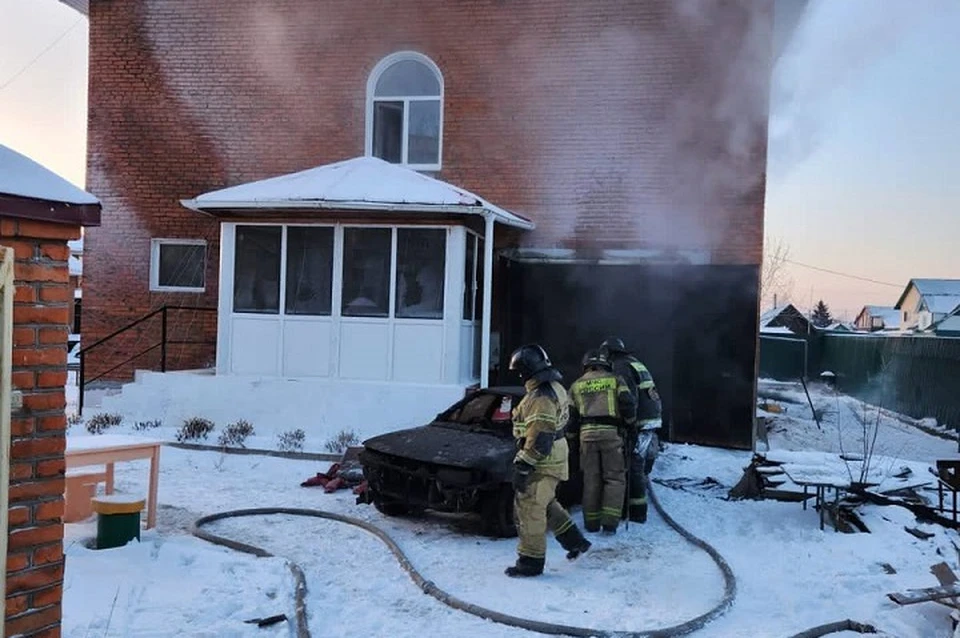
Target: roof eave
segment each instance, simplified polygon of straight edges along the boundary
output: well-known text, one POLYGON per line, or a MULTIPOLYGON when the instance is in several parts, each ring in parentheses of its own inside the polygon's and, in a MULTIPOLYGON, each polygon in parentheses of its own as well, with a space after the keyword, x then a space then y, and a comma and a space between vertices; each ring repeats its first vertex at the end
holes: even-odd
POLYGON ((508 217, 493 208, 475 205, 451 204, 446 205, 352 201, 308 200, 264 200, 242 201, 220 201, 202 202, 195 199, 185 199, 180 202, 184 207, 197 212, 217 216, 215 211, 229 209, 278 210, 311 210, 316 209, 361 211, 458 214, 471 215, 491 215, 502 224, 530 231, 535 228, 534 222, 521 218, 508 217))

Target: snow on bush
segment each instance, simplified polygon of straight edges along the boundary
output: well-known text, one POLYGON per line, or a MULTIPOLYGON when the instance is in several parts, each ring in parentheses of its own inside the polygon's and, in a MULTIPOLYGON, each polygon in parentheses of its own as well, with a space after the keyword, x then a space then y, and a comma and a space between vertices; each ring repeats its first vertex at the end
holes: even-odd
POLYGON ((102 434, 107 428, 118 426, 122 423, 122 415, 113 413, 98 413, 89 419, 86 424, 86 430, 91 434, 102 434))
POLYGON ((189 440, 207 439, 208 435, 214 430, 215 424, 211 421, 207 419, 199 417, 194 417, 184 421, 176 435, 176 441, 181 442, 189 440))
POLYGON ((228 425, 221 434, 218 440, 219 447, 245 447, 245 440, 250 436, 254 434, 254 429, 251 423, 243 419, 228 425))
POLYGON ((356 433, 352 430, 341 430, 331 439, 325 443, 325 450, 331 453, 342 453, 349 447, 358 445, 360 441, 356 433))
POLYGON ((298 451, 302 451, 305 440, 305 430, 299 429, 284 432, 278 435, 278 449, 285 452, 298 451))

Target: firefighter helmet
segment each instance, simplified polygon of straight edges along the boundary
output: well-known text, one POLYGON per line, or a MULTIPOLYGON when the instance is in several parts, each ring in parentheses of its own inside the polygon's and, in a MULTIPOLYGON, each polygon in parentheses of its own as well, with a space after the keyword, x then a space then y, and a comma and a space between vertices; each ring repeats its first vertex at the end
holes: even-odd
POLYGON ((606 353, 602 350, 589 350, 584 356, 582 360, 582 365, 584 370, 594 367, 600 368, 610 371, 612 367, 611 363, 606 353))
POLYGON ((622 338, 613 336, 605 339, 599 348, 607 353, 627 353, 628 351, 622 338))
POLYGON ((537 344, 527 344, 517 349, 512 353, 509 364, 509 369, 515 372, 523 379, 528 379, 539 373, 552 367, 551 361, 543 348, 537 344))

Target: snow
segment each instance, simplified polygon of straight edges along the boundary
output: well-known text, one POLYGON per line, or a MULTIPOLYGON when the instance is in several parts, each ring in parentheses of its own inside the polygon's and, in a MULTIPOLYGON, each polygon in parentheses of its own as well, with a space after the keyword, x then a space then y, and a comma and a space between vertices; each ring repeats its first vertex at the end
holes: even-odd
POLYGON ((92 195, 75 186, 65 179, 25 156, 5 146, 0 143, 0 193, 15 196, 82 205, 100 204, 98 200, 92 195))
POLYGON ((772 334, 791 335, 796 334, 791 330, 789 328, 780 326, 776 327, 765 327, 760 328, 760 334, 772 334))
POLYGON ((327 441, 343 430, 352 431, 361 439, 404 427, 411 427, 428 423, 440 412, 464 396, 464 386, 338 381, 319 379, 285 379, 185 373, 160 373, 140 371, 136 382, 123 387, 122 392, 97 398, 91 397, 84 410, 86 416, 102 413, 117 413, 124 417, 123 425, 115 431, 123 433, 135 433, 134 426, 140 422, 160 420, 163 426, 149 430, 149 436, 172 442, 184 420, 194 417, 211 419, 217 426, 205 443, 215 443, 224 427, 243 418, 254 426, 255 434, 246 441, 247 448, 275 449, 279 434, 300 428, 306 433, 305 450, 322 452, 327 441))
MULTIPOLYGON (((427 579, 467 602, 534 619, 613 630, 641 630, 674 624, 704 612, 720 599, 724 587, 718 569, 704 553, 690 546, 653 511, 647 524, 621 528, 616 537, 591 536, 594 548, 575 563, 564 560, 560 546, 549 540, 546 575, 534 580, 508 580, 501 571, 515 559, 515 539, 491 539, 477 535, 474 521, 461 517, 386 518, 345 490, 327 495, 319 488, 300 488, 299 482, 329 467, 326 463, 164 448, 161 453, 158 527, 123 548, 95 551, 83 545, 95 532, 93 521, 67 525, 63 636, 67 637, 141 635, 290 636, 287 622, 260 630, 242 621, 282 613, 293 616, 292 579, 282 559, 295 560, 308 576, 307 610, 314 635, 363 635, 408 638, 424 635, 531 636, 529 632, 491 623, 445 606, 418 590, 382 543, 364 531, 332 521, 281 516, 228 519, 208 526, 212 532, 262 547, 284 558, 257 559, 189 537, 189 525, 199 516, 229 509, 274 506, 318 508, 364 519, 386 529, 427 579)), ((696 635, 704 636, 784 636, 821 624, 847 618, 876 625, 887 635, 908 638, 950 635, 949 609, 932 602, 900 607, 888 600, 886 593, 937 585, 928 567, 944 560, 957 572, 956 532, 920 522, 905 508, 862 505, 857 511, 871 533, 845 534, 819 530, 818 512, 795 503, 726 500, 726 495, 749 463, 753 453, 668 443, 653 471, 654 490, 666 509, 680 524, 718 548, 738 578, 738 595, 730 611, 696 635), (906 525, 935 534, 923 541, 903 531, 906 525)), ((841 462, 839 445, 853 464, 862 452, 863 429, 849 406, 862 410, 860 404, 816 383, 810 389, 818 409, 839 403, 841 418, 826 414, 820 431, 802 404, 792 402, 804 392, 791 384, 762 383, 760 393, 776 393, 788 411, 770 418, 768 458, 819 467, 841 462)), ((882 415, 873 466, 887 477, 910 467, 914 480, 938 458, 957 458, 956 444, 882 415)), ((146 492, 147 460, 116 465, 117 489, 125 495, 146 492)), ((68 438, 95 438, 76 434, 73 427, 68 438)))
POLYGON ((293 204, 308 206, 312 203, 326 203, 348 209, 361 205, 378 210, 388 210, 397 205, 420 206, 427 213, 430 208, 459 207, 475 207, 478 213, 482 210, 490 211, 504 224, 530 229, 534 226, 529 220, 498 207, 468 191, 402 166, 390 163, 375 157, 358 157, 344 161, 201 194, 184 205, 204 209, 214 207, 274 207, 293 204))
POLYGON ((938 314, 949 314, 960 308, 960 295, 929 295, 924 298, 924 302, 931 313, 938 314))
POLYGON ((141 436, 133 436, 118 434, 102 434, 93 436, 74 436, 68 437, 66 448, 67 452, 74 451, 87 451, 99 449, 114 448, 135 445, 140 445, 159 442, 159 440, 141 436))
POLYGON ((912 279, 911 283, 917 288, 919 293, 924 297, 929 296, 945 295, 960 296, 960 279, 927 279, 921 278, 919 279, 912 279))

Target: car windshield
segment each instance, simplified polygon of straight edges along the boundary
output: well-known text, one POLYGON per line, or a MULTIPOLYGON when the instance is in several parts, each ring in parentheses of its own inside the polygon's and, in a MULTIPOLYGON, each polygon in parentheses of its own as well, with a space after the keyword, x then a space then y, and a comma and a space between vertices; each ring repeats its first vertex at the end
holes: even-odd
POLYGON ((439 416, 442 422, 455 423, 499 431, 509 430, 511 426, 511 414, 513 399, 510 395, 506 395, 494 393, 479 393, 439 416))

